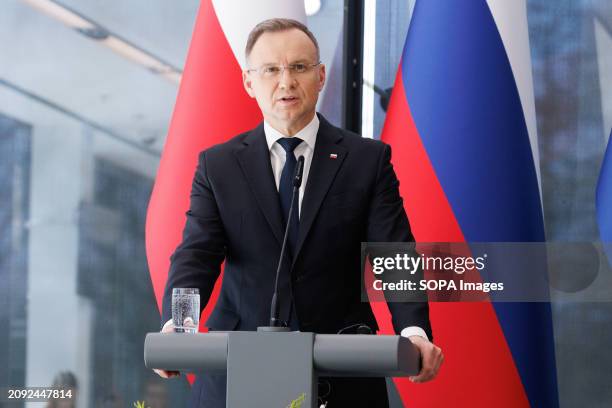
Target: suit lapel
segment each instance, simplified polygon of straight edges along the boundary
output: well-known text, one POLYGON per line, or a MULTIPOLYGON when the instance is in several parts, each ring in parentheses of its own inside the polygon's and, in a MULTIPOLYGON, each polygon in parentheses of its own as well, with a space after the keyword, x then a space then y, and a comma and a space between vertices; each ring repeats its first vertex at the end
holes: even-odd
POLYGON ((302 203, 298 238, 295 255, 293 258, 293 263, 297 259, 303 244, 314 221, 324 198, 344 160, 348 152, 347 149, 338 144, 343 138, 342 134, 335 128, 321 115, 319 115, 320 123, 305 191, 302 203))
POLYGON ((259 126, 251 131, 243 140, 243 145, 235 152, 237 159, 260 208, 272 231, 279 243, 282 243, 283 234, 282 225, 282 216, 278 192, 275 183, 271 165, 269 149, 267 145, 262 122, 259 126))

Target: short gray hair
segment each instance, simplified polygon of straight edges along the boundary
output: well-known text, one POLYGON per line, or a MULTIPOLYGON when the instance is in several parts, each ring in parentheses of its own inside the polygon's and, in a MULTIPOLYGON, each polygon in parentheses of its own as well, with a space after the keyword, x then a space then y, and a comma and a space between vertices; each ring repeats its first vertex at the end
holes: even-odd
POLYGON ((302 23, 296 20, 284 18, 275 18, 271 19, 265 20, 256 25, 251 31, 248 37, 245 49, 245 56, 247 60, 255 44, 261 35, 266 32, 279 32, 293 29, 297 29, 305 33, 313 43, 315 45, 317 56, 317 62, 320 58, 320 52, 318 43, 313 33, 302 23))

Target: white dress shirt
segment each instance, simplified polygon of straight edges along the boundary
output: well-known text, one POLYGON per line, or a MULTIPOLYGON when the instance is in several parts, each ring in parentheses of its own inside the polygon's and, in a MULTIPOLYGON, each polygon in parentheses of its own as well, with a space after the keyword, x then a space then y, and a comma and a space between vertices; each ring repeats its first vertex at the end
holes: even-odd
MULTIPOLYGON (((299 192, 298 213, 298 217, 301 212, 302 200, 307 182, 319 126, 319 120, 316 113, 312 120, 306 126, 293 136, 304 140, 295 148, 294 153, 296 159, 304 155, 304 167, 302 181, 299 192)), ((286 161, 286 152, 283 148, 277 141, 282 138, 288 137, 272 127, 268 122, 264 121, 264 130, 268 147, 270 151, 270 158, 276 186, 278 191, 282 171, 286 161)))

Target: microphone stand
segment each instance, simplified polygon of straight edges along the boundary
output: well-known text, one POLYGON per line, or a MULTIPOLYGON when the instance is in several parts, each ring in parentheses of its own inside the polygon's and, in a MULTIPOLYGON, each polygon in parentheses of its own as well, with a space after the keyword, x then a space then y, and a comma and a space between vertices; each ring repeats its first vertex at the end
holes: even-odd
POLYGON ((282 326, 280 318, 280 303, 278 297, 278 283, 283 261, 285 255, 289 231, 295 203, 296 199, 299 195, 299 191, 302 181, 304 162, 304 157, 300 156, 298 159, 293 180, 293 191, 285 230, 279 259, 277 267, 273 296, 271 302, 270 323, 270 327, 259 327, 258 330, 263 331, 289 331, 291 330, 287 327, 282 326))

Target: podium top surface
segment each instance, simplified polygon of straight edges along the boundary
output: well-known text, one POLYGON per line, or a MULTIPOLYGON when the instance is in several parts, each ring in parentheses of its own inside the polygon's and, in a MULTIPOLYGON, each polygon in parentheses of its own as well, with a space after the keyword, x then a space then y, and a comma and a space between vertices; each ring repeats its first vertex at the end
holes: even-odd
MULTIPOLYGON (((332 334, 314 334, 312 349, 312 363, 317 375, 334 376, 365 376, 369 377, 408 376, 417 374, 420 369, 420 356, 418 351, 409 339, 394 335, 332 334)), ((223 372, 227 370, 229 336, 236 334, 247 339, 251 336, 257 336, 258 341, 269 336, 285 336, 290 339, 299 336, 312 336, 312 333, 296 332, 268 332, 264 331, 252 332, 216 332, 191 334, 183 333, 150 333, 146 335, 144 351, 145 365, 149 368, 159 368, 189 372, 196 371, 223 372)), ((283 350, 276 350, 274 358, 282 354, 283 350)))

